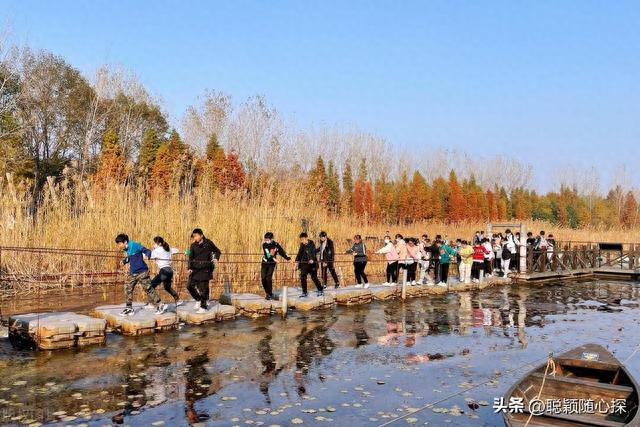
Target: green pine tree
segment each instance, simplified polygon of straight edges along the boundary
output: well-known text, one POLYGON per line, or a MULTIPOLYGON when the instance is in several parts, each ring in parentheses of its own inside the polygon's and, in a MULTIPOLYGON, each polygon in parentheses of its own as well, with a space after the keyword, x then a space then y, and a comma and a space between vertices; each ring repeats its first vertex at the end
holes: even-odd
POLYGON ((348 159, 343 170, 342 179, 342 193, 341 212, 347 213, 351 212, 353 197, 354 185, 352 172, 351 165, 348 159))
POLYGON ((158 149, 160 148, 161 142, 156 130, 151 128, 145 132, 138 156, 138 171, 144 176, 148 176, 150 173, 154 165, 158 149))

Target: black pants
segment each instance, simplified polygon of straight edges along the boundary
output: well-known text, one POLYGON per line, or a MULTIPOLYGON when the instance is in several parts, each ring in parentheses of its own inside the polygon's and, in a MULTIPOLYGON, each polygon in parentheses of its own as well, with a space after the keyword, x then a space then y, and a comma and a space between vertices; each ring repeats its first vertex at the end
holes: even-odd
POLYGON ((316 287, 318 291, 322 291, 322 286, 318 278, 317 273, 317 264, 300 264, 300 281, 303 293, 307 294, 307 275, 310 275, 312 280, 316 287))
POLYGON ((323 264, 321 268, 322 283, 326 288, 328 281, 328 272, 330 273, 333 279, 336 286, 339 286, 339 279, 335 269, 334 264, 333 262, 325 262, 327 263, 323 264))
POLYGON ((485 273, 485 275, 490 274, 492 274, 493 270, 492 265, 492 261, 489 259, 485 259, 484 263, 485 263, 484 267, 485 273))
POLYGON ((272 296, 273 286, 273 275, 276 267, 276 263, 264 263, 264 261, 261 265, 261 282, 264 290, 267 296, 272 296))
POLYGON ((429 269, 433 270, 434 279, 434 283, 439 283, 441 278, 440 271, 440 261, 438 260, 431 260, 431 264, 429 269))
POLYGON ((354 273, 356 280, 358 284, 362 284, 364 282, 365 284, 368 283, 368 279, 365 273, 365 269, 367 264, 367 261, 355 261, 354 264, 354 273))
POLYGON ((398 261, 395 261, 391 263, 388 263, 386 270, 386 277, 387 283, 397 283, 398 279, 398 261))
POLYGON ((445 283, 447 283, 449 270, 449 263, 440 263, 440 282, 445 283))
POLYGON ((187 288, 190 294, 195 300, 200 302, 201 307, 206 309, 208 304, 209 296, 209 281, 195 280, 190 279, 187 288))
POLYGON ((416 272, 418 263, 414 262, 411 264, 406 264, 407 274, 407 282, 412 282, 416 280, 416 272))
POLYGON ((154 289, 161 283, 164 285, 165 292, 166 291, 176 300, 180 299, 177 293, 172 287, 173 270, 169 267, 165 267, 160 269, 157 275, 151 280, 151 284, 154 289))
POLYGON ((474 261, 472 265, 472 270, 471 275, 473 279, 475 279, 479 280, 480 278, 480 272, 484 271, 485 264, 484 266, 484 261, 480 262, 476 262, 474 261))

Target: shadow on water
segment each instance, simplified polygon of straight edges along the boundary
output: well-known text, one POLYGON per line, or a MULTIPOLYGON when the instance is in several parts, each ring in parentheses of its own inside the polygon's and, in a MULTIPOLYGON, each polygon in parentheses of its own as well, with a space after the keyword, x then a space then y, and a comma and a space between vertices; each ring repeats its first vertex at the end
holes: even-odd
MULTIPOLYGON (((311 425, 330 422, 357 425, 381 423, 406 414, 448 394, 461 393, 440 405, 461 410, 434 411, 428 409, 411 415, 420 423, 463 425, 498 425, 502 422, 489 405, 468 410, 464 399, 491 402, 522 374, 527 363, 544 357, 547 353, 589 341, 601 342, 624 357, 639 343, 634 330, 638 323, 638 284, 606 280, 541 286, 515 286, 410 300, 404 303, 397 301, 311 313, 294 313, 286 320, 267 318, 251 321, 245 319, 134 338, 110 335, 106 346, 57 352, 29 352, 13 350, 6 340, 0 341, 0 421, 4 424, 26 424, 30 422, 105 423, 149 424, 163 420, 167 425, 205 424, 210 425, 274 424, 287 425, 295 419, 311 425), (484 386, 479 384, 504 372, 505 376, 484 386)), ((640 362, 630 361, 631 372, 639 372, 640 362)))

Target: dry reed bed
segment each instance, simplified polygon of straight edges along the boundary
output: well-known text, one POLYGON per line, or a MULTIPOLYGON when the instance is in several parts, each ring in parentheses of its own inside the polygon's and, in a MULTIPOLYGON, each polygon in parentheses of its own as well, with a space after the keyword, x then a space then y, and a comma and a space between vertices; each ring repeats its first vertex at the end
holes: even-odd
MULTIPOLYGON (((111 186, 97 189, 68 176, 60 184, 49 183, 35 201, 28 187, 3 180, 0 186, 0 245, 52 248, 65 248, 67 251, 29 252, 7 249, 1 251, 0 266, 5 287, 8 281, 21 284, 26 291, 41 283, 48 284, 46 289, 64 289, 101 283, 100 272, 110 276, 123 270, 117 265, 121 255, 114 251, 113 237, 119 232, 127 232, 131 238, 149 246, 154 235, 161 235, 174 246, 184 251, 190 243, 190 231, 199 226, 222 250, 224 255, 214 283, 214 293, 220 292, 225 281, 232 283, 235 291, 259 291, 259 269, 261 236, 268 230, 275 232, 277 238, 290 253, 295 254, 298 235, 305 221, 313 239, 323 229, 336 241, 338 252, 347 249, 348 241, 355 233, 380 238, 388 229, 391 233, 400 232, 406 236, 418 236, 423 233, 447 235, 451 238, 470 238, 476 230, 485 228, 485 224, 419 223, 393 226, 361 220, 349 215, 329 215, 301 183, 268 183, 258 194, 238 193, 224 194, 199 188, 189 191, 174 191, 167 194, 150 196, 139 186, 111 186)), ((558 229, 547 223, 527 221, 528 229, 535 230, 546 229, 564 241, 640 241, 640 230, 558 229)), ((293 265, 281 264, 276 274, 277 285, 296 283, 296 274, 293 265)), ((382 279, 384 260, 374 256, 368 269, 375 279, 382 279)), ((349 257, 341 257, 339 264, 346 282, 353 279, 349 257)), ((179 258, 176 264, 178 285, 182 286, 186 278, 185 265, 179 258)))

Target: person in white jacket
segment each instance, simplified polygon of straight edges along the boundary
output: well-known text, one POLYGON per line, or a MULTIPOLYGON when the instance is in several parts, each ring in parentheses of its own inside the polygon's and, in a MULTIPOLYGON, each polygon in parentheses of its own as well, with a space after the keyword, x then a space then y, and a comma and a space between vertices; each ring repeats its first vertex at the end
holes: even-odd
POLYGON ((503 277, 507 277, 510 271, 510 266, 512 258, 514 257, 517 249, 517 247, 514 241, 513 236, 508 234, 505 242, 502 247, 502 267, 503 277))
MULTIPOLYGON (((151 281, 151 285, 154 289, 162 283, 166 292, 168 292, 173 298, 177 306, 181 305, 183 301, 180 301, 178 293, 172 288, 173 274, 174 276, 172 265, 172 256, 180 251, 175 248, 171 248, 167 242, 160 236, 157 236, 153 239, 154 243, 154 249, 152 250, 150 259, 155 261, 158 268, 158 273, 151 281)), ((167 308, 166 304, 162 304, 160 312, 164 312, 167 308)))
POLYGON ((425 284, 427 283, 428 277, 427 273, 430 261, 431 251, 430 253, 431 242, 426 234, 422 236, 418 246, 420 254, 420 277, 419 279, 420 283, 425 284))

